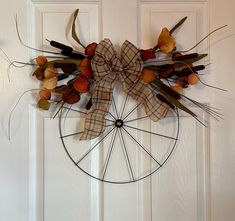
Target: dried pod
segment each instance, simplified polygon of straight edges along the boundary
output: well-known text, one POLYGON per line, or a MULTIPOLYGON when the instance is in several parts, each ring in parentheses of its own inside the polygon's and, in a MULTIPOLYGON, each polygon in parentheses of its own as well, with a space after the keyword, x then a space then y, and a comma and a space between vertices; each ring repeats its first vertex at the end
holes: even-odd
POLYGON ((48 110, 50 107, 50 102, 47 101, 49 100, 41 99, 37 102, 39 103, 37 104, 39 108, 43 109, 44 110, 48 110))
POLYGON ((86 105, 86 109, 89 110, 90 110, 90 109, 92 106, 92 99, 91 97, 86 105))
POLYGON ((62 55, 67 56, 71 58, 78 59, 80 60, 84 58, 84 55, 79 53, 77 53, 70 51, 62 50, 61 53, 62 55))
POLYGON ((57 76, 58 71, 57 70, 54 66, 50 66, 46 68, 44 72, 44 76, 46 80, 47 79, 57 76))
POLYGON ((80 101, 80 95, 76 90, 72 90, 67 93, 63 95, 63 101, 69 104, 74 104, 80 101))
POLYGON ((49 100, 51 97, 51 91, 47 89, 43 89, 39 91, 39 94, 40 98, 47 100, 49 100))
POLYGON ((173 67, 170 67, 165 70, 160 72, 159 75, 160 78, 164 78, 164 79, 169 77, 172 76, 174 69, 173 67))
POLYGON ((45 56, 41 55, 37 57, 36 60, 37 65, 39 65, 40 66, 45 64, 46 62, 47 64, 47 58, 45 56))
POLYGON ((72 63, 62 63, 56 62, 55 64, 54 62, 54 67, 56 68, 60 68, 62 69, 64 73, 69 74, 70 74, 77 70, 77 68, 76 64, 72 63))
POLYGON ((49 90, 50 90, 54 89, 57 85, 57 77, 53 77, 51 78, 50 78, 43 80, 43 87, 49 90))
POLYGON ((176 56, 175 60, 178 61, 186 60, 189 59, 193 59, 198 57, 198 53, 192 53, 190 54, 178 56, 176 56))
POLYGON ((67 93, 72 90, 71 89, 71 88, 66 85, 62 85, 57 87, 54 89, 54 92, 62 95, 67 93))

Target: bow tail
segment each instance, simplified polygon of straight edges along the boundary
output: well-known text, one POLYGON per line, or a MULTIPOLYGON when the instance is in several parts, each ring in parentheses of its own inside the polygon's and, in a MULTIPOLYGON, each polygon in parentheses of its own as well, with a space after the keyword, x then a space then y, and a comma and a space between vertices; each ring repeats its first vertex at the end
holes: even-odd
POLYGON ((79 140, 90 140, 99 137, 104 131, 106 127, 106 122, 105 118, 110 109, 112 98, 112 93, 114 85, 114 83, 105 81, 99 81, 101 82, 96 85, 96 88, 92 96, 92 107, 90 111, 86 115, 84 131, 81 136, 79 140))
MULTIPOLYGON (((150 85, 147 84, 139 80, 133 85, 132 84, 132 88, 127 89, 126 92, 128 94, 135 100, 136 100, 141 103, 144 107, 145 109, 146 115, 150 117, 151 120, 156 121, 166 116, 169 110, 169 107, 164 103, 158 100, 153 91, 153 90, 150 85)), ((124 88, 129 88, 125 86, 124 88)))

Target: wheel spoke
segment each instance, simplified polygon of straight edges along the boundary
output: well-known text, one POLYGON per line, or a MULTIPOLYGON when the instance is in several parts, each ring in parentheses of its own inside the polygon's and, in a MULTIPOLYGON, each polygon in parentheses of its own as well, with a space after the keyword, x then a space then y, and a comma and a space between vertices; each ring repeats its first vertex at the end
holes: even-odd
POLYGON ((85 157, 89 154, 103 141, 115 128, 114 126, 110 131, 105 134, 92 148, 91 146, 91 149, 84 154, 77 162, 76 164, 78 165, 85 157))
POLYGON ((86 115, 87 113, 82 111, 73 109, 74 108, 63 107, 63 109, 66 109, 76 112, 86 115))
POLYGON ((125 97, 123 107, 122 105, 122 109, 120 115, 120 119, 122 119, 123 115, 126 105, 128 98, 128 93, 125 97))
POLYGON ((127 131, 123 126, 123 129, 132 139, 145 153, 149 156, 161 167, 163 165, 161 164, 149 153, 150 152, 146 150, 143 145, 142 145, 127 131))
POLYGON ((104 179, 106 173, 109 163, 113 149, 117 134, 117 128, 114 134, 113 138, 110 143, 110 145, 108 149, 108 153, 107 157, 105 161, 105 165, 103 174, 102 179, 104 179))
MULTIPOLYGON (((85 131, 80 131, 82 132, 78 132, 65 135, 60 137, 61 138, 66 138, 72 136, 79 135, 83 133, 85 131)), ((107 125, 105 126, 106 128, 114 125, 112 123, 111 125, 107 125)))
MULTIPOLYGON (((69 112, 71 110, 85 115, 88 113, 78 110, 76 110, 70 107, 63 107, 63 109, 67 109, 69 112)), ((116 120, 116 119, 109 111, 108 114, 115 120, 116 120)), ((111 122, 115 122, 114 121, 106 118, 104 119, 111 122)))
POLYGON ((166 138, 174 140, 177 140, 177 138, 172 137, 157 133, 145 130, 144 130, 140 128, 133 127, 128 125, 123 125, 126 127, 136 130, 143 132, 148 133, 152 135, 154 135, 166 138))
POLYGON ((110 115, 115 121, 116 119, 111 112, 108 112, 109 116, 110 115))
POLYGON ((127 116, 130 116, 140 105, 140 103, 139 103, 126 115, 123 119, 123 121, 129 117, 127 116))
POLYGON ((66 138, 72 136, 79 135, 83 133, 84 131, 80 132, 78 132, 66 135, 59 137, 62 138, 66 138))
POLYGON ((139 120, 149 118, 149 116, 144 116, 137 118, 126 121, 123 123, 127 123, 139 120))
POLYGON ((119 117, 116 104, 114 97, 112 95, 112 105, 113 105, 116 116, 117 119, 119 119, 119 117))
POLYGON ((109 121, 110 122, 114 123, 115 121, 105 118, 105 120, 109 121))
POLYGON ((124 154, 127 161, 129 170, 131 177, 132 181, 135 181, 134 176, 133 170, 131 164, 130 158, 128 153, 126 143, 125 143, 121 127, 119 130, 119 135, 122 142, 122 145, 124 149, 124 154))

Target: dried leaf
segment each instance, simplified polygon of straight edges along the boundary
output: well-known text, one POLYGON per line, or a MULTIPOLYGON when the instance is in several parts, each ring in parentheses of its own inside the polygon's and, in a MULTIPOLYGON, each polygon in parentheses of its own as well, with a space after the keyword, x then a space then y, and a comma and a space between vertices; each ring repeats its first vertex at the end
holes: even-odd
MULTIPOLYGON (((168 101, 180 109, 184 111, 189 114, 195 118, 198 116, 186 107, 178 100, 177 100, 171 92, 169 95, 169 90, 165 90, 168 86, 161 82, 161 83, 160 83, 160 80, 156 80, 156 81, 155 80, 153 84, 152 82, 153 87, 157 89, 159 92, 163 94, 168 101), (160 84, 163 84, 167 87, 162 87, 162 85, 160 84), (159 81, 158 83, 157 81, 158 81, 159 81)), ((174 92, 178 94, 175 90, 174 92)), ((174 89, 169 88, 172 90, 174 89)))
POLYGON ((77 9, 74 13, 74 17, 72 25, 72 36, 75 41, 85 49, 86 47, 83 45, 78 37, 77 32, 76 34, 76 29, 75 22, 78 15, 79 9, 77 9))
POLYGON ((180 68, 180 69, 187 68, 188 68, 188 65, 196 62, 202 59, 208 55, 206 54, 197 54, 199 55, 195 58, 187 59, 180 61, 176 61, 173 65, 175 69, 180 68))
POLYGON ((78 67, 76 68, 79 68, 80 64, 81 61, 77 59, 67 58, 69 59, 57 60, 50 61, 39 67, 33 72, 33 77, 35 74, 36 76, 41 74, 40 73, 44 72, 45 69, 50 66, 54 66, 55 63, 70 64, 74 64, 78 67))

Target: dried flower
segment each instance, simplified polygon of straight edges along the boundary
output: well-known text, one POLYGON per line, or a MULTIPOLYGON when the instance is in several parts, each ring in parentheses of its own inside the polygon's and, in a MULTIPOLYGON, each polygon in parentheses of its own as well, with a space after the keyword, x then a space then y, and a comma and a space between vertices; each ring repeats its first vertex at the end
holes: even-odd
POLYGON ((169 30, 165 27, 166 28, 163 28, 158 40, 158 48, 163 52, 168 53, 172 51, 175 47, 176 46, 176 42, 174 38, 171 35, 169 30))

